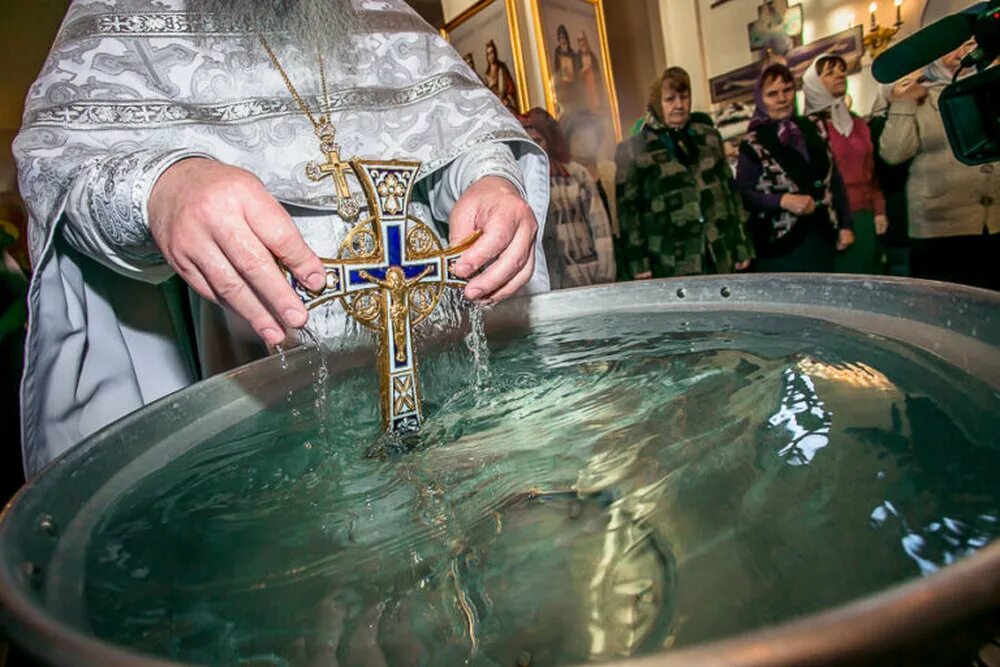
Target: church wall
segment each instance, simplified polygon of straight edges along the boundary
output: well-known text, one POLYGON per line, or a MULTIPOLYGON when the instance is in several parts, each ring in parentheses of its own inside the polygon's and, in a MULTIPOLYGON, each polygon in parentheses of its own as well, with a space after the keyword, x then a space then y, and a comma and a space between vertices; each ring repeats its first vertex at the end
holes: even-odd
POLYGON ((637 118, 645 114, 650 84, 661 74, 666 65, 666 55, 662 38, 659 0, 605 0, 605 10, 610 54, 616 85, 622 127, 625 134, 637 118), (622 7, 628 5, 628 11, 621 11, 622 7))
POLYGON ((707 81, 710 76, 705 42, 702 37, 705 27, 701 23, 701 15, 697 0, 660 0, 661 12, 661 25, 666 54, 667 66, 680 66, 690 74, 692 82, 692 105, 695 110, 705 110, 709 108, 707 81))

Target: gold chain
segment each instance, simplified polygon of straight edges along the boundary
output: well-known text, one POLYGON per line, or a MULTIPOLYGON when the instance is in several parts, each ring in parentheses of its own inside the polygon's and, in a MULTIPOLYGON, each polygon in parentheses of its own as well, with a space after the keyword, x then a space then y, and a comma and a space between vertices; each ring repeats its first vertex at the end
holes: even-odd
POLYGON ((259 38, 263 47, 275 68, 276 68, 293 98, 318 132, 323 124, 332 122, 332 117, 330 113, 330 100, 327 85, 324 62, 321 54, 318 54, 319 67, 321 83, 324 115, 317 121, 306 102, 300 95, 263 34, 259 34, 259 38))

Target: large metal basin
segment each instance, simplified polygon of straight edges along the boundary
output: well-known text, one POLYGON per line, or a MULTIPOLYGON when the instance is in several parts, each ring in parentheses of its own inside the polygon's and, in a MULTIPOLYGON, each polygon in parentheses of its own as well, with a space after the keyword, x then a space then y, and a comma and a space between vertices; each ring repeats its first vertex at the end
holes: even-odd
MULTIPOLYGON (((80 574, 65 544, 78 544, 97 519, 93 514, 94 499, 123 492, 135 479, 160 465, 157 445, 173 440, 172 452, 198 444, 254 413, 280 403, 288 392, 307 382, 304 352, 287 354, 287 372, 278 372, 278 358, 267 359, 200 383, 130 415, 83 442, 26 486, 5 509, 0 527, 0 623, 13 642, 49 664, 79 667, 149 666, 174 664, 110 645, 63 624, 46 611, 50 587, 80 574)), ((677 312, 742 311, 803 316, 898 340, 930 352, 1000 392, 1000 295, 941 283, 885 278, 806 275, 712 277, 641 282, 570 291, 511 301, 489 312, 486 327, 492 341, 516 337, 538 322, 586 314, 655 311, 677 312)), ((931 664, 960 657, 991 637, 988 627, 1000 610, 1000 544, 994 543, 942 571, 845 605, 741 636, 621 662, 633 666, 892 664, 931 664)), ((354 353, 331 359, 333 376, 372 368, 370 354, 354 353)))

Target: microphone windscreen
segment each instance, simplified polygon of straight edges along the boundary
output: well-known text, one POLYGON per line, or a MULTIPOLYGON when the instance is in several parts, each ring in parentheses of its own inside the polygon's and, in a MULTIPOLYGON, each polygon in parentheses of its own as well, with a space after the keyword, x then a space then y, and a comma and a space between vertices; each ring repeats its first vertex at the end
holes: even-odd
POLYGON ((872 74, 878 82, 888 84, 896 81, 957 49, 972 37, 976 16, 970 13, 959 13, 944 18, 922 29, 884 52, 875 59, 872 65, 872 74))

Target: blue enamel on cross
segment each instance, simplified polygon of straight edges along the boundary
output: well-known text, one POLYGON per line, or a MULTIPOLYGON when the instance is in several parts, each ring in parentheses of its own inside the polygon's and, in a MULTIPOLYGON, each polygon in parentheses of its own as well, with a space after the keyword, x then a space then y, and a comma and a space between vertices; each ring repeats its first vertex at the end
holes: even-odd
POLYGON ((413 347, 412 329, 436 309, 445 287, 462 287, 467 282, 456 277, 452 270, 457 258, 479 237, 478 233, 454 248, 443 248, 437 236, 428 225, 408 213, 410 198, 420 162, 352 160, 350 165, 363 188, 369 216, 354 226, 341 244, 338 259, 322 259, 326 270, 326 286, 319 292, 311 292, 292 278, 292 285, 309 310, 334 299, 340 300, 347 313, 364 326, 377 332, 379 337, 379 364, 383 427, 388 431, 407 433, 419 430, 422 417, 416 358, 413 347))

